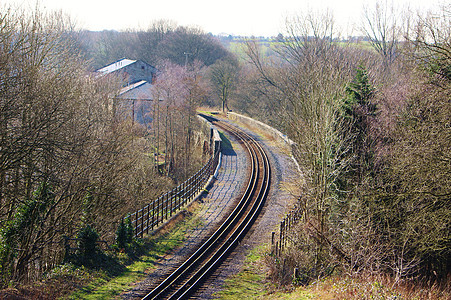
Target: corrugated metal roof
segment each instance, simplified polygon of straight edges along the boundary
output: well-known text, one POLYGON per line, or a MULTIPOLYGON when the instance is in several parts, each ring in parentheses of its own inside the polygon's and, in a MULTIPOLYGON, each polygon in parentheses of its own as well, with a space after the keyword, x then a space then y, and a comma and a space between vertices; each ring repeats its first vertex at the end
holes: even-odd
POLYGON ((108 74, 118 70, 135 62, 136 62, 136 60, 126 59, 125 58, 116 62, 97 70, 97 72, 104 74, 108 74))

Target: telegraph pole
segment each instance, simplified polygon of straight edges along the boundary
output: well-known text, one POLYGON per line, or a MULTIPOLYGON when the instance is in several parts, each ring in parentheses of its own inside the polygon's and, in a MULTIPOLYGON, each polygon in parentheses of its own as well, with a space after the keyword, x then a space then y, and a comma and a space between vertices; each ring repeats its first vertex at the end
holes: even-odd
POLYGON ((188 55, 192 55, 192 53, 184 52, 185 58, 185 70, 187 67, 188 59, 188 55))

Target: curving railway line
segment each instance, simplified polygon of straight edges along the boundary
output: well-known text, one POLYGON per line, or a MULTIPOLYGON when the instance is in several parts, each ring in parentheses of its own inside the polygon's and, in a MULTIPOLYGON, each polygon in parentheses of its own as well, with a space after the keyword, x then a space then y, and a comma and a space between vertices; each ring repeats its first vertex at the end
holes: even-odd
POLYGON ((248 183, 245 191, 237 205, 221 226, 179 267, 163 280, 146 295, 143 299, 186 299, 190 297, 226 258, 235 247, 243 238, 249 230, 256 219, 264 204, 266 198, 269 192, 271 173, 269 161, 266 153, 259 143, 243 131, 227 123, 208 116, 202 116, 217 126, 228 132, 236 137, 242 144, 249 156, 250 160, 250 171, 248 183))

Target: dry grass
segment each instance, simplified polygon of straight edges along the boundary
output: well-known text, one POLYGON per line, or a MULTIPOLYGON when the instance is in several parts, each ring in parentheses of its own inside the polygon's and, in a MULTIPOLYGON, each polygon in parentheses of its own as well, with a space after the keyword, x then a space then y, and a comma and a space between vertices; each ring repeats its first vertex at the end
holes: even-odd
POLYGON ((387 276, 375 275, 367 276, 361 275, 357 277, 352 277, 346 276, 329 278, 312 284, 306 289, 315 293, 318 299, 350 299, 394 299, 398 300, 402 299, 409 300, 447 300, 451 299, 450 280, 440 286, 436 284, 422 284, 417 282, 407 281, 396 283, 393 278, 387 276))
POLYGON ((13 288, 9 288, 0 290, 0 299, 18 300, 27 299, 56 299, 69 294, 74 290, 86 285, 92 280, 94 280, 95 275, 90 274, 85 269, 73 269, 66 265, 64 265, 54 269, 51 277, 42 281, 28 285, 24 285, 13 288))

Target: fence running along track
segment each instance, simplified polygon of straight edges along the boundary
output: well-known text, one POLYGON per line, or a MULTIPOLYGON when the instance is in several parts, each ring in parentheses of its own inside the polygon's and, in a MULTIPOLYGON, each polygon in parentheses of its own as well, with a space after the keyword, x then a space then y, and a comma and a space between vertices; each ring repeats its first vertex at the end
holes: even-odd
POLYGON ((148 234, 149 232, 154 230, 159 225, 170 218, 176 212, 192 200, 201 190, 205 185, 217 167, 220 154, 220 148, 216 144, 212 155, 208 161, 198 172, 182 183, 170 191, 160 196, 149 204, 129 215, 134 231, 135 237, 143 237, 144 233, 148 234))
POLYGON ((149 293, 142 299, 186 299, 195 292, 220 264, 226 258, 248 231, 256 219, 263 206, 269 191, 271 172, 268 158, 261 145, 248 135, 235 127, 211 117, 202 116, 217 126, 229 132, 240 140, 249 155, 251 165, 248 185, 238 204, 220 227, 212 234, 210 238, 205 242, 178 268, 174 271, 149 293))

